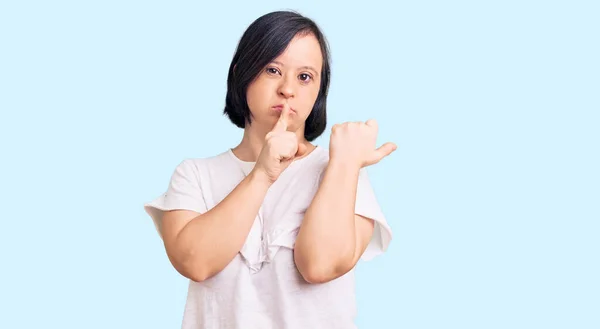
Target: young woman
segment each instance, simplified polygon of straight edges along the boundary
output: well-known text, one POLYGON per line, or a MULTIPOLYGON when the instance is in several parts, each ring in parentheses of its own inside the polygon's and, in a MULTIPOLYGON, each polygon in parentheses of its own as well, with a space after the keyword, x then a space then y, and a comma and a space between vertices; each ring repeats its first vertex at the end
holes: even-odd
POLYGON ((242 36, 229 69, 225 113, 233 123, 245 131, 240 144, 212 157, 185 159, 175 169, 165 194, 146 204, 145 209, 152 218, 164 242, 166 252, 175 269, 190 281, 182 328, 354 328, 355 304, 353 268, 359 259, 370 259, 386 250, 393 235, 378 204, 364 168, 378 162, 397 148, 390 142, 376 149, 377 125, 375 120, 337 124, 332 127, 329 150, 310 143, 326 129, 326 103, 330 74, 329 54, 326 40, 314 22, 296 13, 283 11, 266 14, 251 24, 242 36))

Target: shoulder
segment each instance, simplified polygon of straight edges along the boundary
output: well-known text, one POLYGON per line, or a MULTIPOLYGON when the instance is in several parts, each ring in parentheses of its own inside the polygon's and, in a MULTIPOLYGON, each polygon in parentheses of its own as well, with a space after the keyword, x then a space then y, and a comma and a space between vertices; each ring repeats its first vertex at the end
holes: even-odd
POLYGON ((228 151, 224 151, 215 155, 203 157, 191 157, 183 158, 176 166, 175 171, 189 176, 190 175, 200 176, 200 174, 207 171, 212 167, 219 167, 226 163, 229 160, 228 151))
POLYGON ((191 165, 200 165, 223 161, 228 158, 229 154, 229 150, 225 150, 217 154, 203 157, 190 157, 184 158, 181 162, 181 163, 185 163, 191 165))

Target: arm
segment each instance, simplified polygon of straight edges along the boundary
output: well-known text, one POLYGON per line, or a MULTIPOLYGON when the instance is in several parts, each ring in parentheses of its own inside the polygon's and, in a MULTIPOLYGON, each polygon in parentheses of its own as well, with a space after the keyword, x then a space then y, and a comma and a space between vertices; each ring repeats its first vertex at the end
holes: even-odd
POLYGON ((267 134, 265 141, 253 170, 229 195, 213 208, 202 214, 187 210, 177 210, 166 212, 163 218, 163 238, 168 257, 178 272, 194 281, 202 281, 213 276, 225 268, 242 248, 262 203, 270 186, 296 157, 302 156, 306 151, 306 146, 298 144, 298 139, 295 133, 287 131, 290 109, 286 102, 278 121, 271 132, 267 134))
POLYGON ((212 209, 202 214, 187 210, 174 210, 165 212, 163 222, 163 238, 168 258, 179 273, 194 281, 203 281, 221 271, 235 256, 241 250, 270 185, 269 181, 258 172, 253 171, 224 199, 212 209))
POLYGON ((376 149, 376 141, 378 126, 376 120, 369 120, 365 123, 351 122, 333 125, 330 141, 330 157, 320 186, 311 204, 307 210, 298 234, 294 250, 295 263, 299 271, 306 281, 313 283, 322 283, 338 278, 352 269, 365 251, 374 231, 374 221, 355 214, 359 174, 361 168, 377 163, 396 149, 396 145, 388 142, 376 149))
POLYGON ((356 167, 339 162, 332 161, 327 166, 323 180, 311 204, 307 210, 295 244, 294 255, 297 268, 307 282, 314 283, 326 282, 342 276, 354 267, 367 247, 373 233, 374 225, 372 220, 355 214, 355 201, 360 167, 356 167))

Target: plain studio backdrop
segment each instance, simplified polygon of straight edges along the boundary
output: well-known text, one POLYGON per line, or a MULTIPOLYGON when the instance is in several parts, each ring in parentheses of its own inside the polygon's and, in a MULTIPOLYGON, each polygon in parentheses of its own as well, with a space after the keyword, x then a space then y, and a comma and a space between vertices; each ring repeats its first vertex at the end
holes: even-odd
POLYGON ((600 112, 600 9, 597 1, 457 1, 345 2, 267 1, 202 3, 198 1, 3 1, 0 5, 0 172, 2 216, 0 247, 0 328, 179 328, 189 282, 172 268, 150 217, 143 210, 143 204, 164 192, 175 166, 185 158, 211 156, 237 144, 243 134, 222 115, 228 66, 242 32, 255 19, 272 10, 293 9, 312 18, 321 26, 332 48, 332 68, 328 129, 315 143, 328 147, 330 128, 334 123, 375 118, 380 122, 379 143, 394 141, 399 149, 384 161, 368 169, 380 204, 395 234, 388 252, 372 261, 359 263, 357 268, 358 328, 600 328, 600 112))

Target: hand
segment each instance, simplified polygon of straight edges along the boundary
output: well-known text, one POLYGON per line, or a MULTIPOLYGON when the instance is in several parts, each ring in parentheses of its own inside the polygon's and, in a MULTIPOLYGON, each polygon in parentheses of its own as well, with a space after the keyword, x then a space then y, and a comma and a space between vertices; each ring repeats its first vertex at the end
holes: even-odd
POLYGON ((307 147, 303 144, 299 144, 297 136, 294 132, 287 131, 290 112, 289 104, 285 103, 279 119, 272 130, 265 136, 265 142, 257 160, 254 170, 266 175, 270 183, 274 183, 281 174, 290 164, 295 158, 303 156, 307 151, 307 147))
POLYGON ((341 124, 336 124, 332 127, 332 131, 330 139, 330 161, 353 165, 357 166, 359 169, 377 163, 397 149, 396 144, 389 142, 384 144, 380 147, 376 149, 376 142, 378 131, 378 125, 375 119, 370 119, 364 123, 362 122, 349 122, 341 124))

